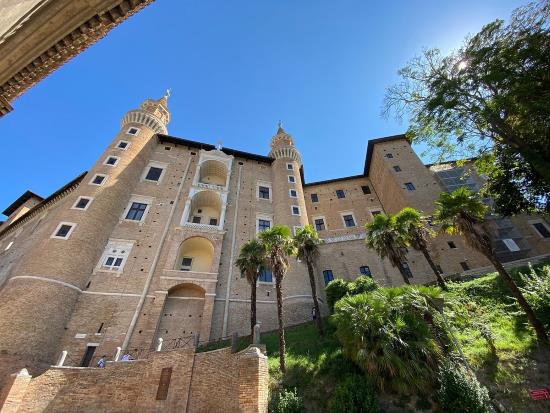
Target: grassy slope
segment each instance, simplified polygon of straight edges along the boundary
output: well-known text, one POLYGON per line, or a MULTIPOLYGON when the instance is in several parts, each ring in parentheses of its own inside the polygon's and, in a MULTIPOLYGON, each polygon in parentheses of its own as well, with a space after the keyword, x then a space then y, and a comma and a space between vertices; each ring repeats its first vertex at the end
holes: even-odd
MULTIPOLYGON (((447 312, 459 341, 470 363, 480 378, 491 390, 497 399, 512 412, 544 412, 550 403, 529 401, 526 388, 550 387, 548 355, 537 350, 534 336, 528 328, 524 317, 507 295, 504 287, 494 273, 472 281, 451 284, 451 290, 446 296, 447 302, 451 304, 447 312), (490 327, 495 339, 496 355, 491 352, 486 340, 480 334, 475 322, 480 322, 490 327)), ((278 342, 277 331, 262 336, 262 341, 267 347, 271 377, 274 383, 281 383, 286 387, 296 387, 305 400, 308 411, 317 412, 327 411, 327 403, 334 388, 342 376, 357 371, 354 365, 343 357, 338 341, 334 336, 334 330, 327 320, 325 338, 320 338, 314 325, 310 323, 286 329, 287 357, 287 373, 283 379, 278 369, 278 342)))

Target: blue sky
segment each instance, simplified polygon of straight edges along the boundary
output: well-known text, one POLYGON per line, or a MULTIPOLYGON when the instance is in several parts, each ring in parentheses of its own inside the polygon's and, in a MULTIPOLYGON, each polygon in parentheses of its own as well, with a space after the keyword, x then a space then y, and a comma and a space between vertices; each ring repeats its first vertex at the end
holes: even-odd
POLYGON ((117 132, 120 120, 126 111, 136 107, 147 97, 160 97, 168 87, 173 91, 168 105, 173 119, 167 128, 171 135, 214 144, 220 139, 224 146, 261 154, 268 154, 268 144, 280 118, 302 155, 307 182, 362 173, 367 139, 397 134, 406 130, 406 125, 381 118, 380 110, 385 88, 397 80, 397 70, 424 48, 437 47, 447 51, 459 46, 466 35, 478 31, 482 25, 496 18, 507 18, 513 9, 525 3, 511 0, 414 1, 396 0, 383 1, 275 0, 247 1, 197 0, 189 1, 157 0, 152 4, 123 23, 102 40, 63 66, 14 102, 14 111, 0 120, 1 157, 0 172, 4 178, 0 193, 0 212, 27 189, 46 196, 91 166, 117 132))

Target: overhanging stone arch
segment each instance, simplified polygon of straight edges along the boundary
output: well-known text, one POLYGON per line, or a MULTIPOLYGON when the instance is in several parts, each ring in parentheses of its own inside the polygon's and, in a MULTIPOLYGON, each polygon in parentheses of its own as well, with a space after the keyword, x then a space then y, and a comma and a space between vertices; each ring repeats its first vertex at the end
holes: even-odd
POLYGON ((184 240, 179 247, 177 258, 174 265, 175 270, 183 271, 204 272, 212 272, 212 264, 215 252, 215 249, 212 241, 207 238, 200 236, 193 236, 184 240))

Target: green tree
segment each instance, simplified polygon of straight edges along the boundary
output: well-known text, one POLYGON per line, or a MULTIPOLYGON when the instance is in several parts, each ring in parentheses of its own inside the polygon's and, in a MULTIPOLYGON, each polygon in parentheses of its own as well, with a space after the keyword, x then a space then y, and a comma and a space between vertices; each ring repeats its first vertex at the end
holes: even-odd
POLYGON ((428 249, 428 239, 434 235, 433 231, 432 231, 425 226, 425 220, 420 213, 420 212, 413 208, 407 207, 401 210, 395 217, 397 225, 403 229, 405 238, 408 245, 419 251, 421 251, 430 266, 436 277, 437 282, 442 289, 447 290, 447 287, 443 278, 439 270, 433 260, 428 249))
POLYGON ((468 245, 482 254, 492 263, 511 293, 527 316, 529 322, 535 330, 539 342, 548 344, 548 339, 544 327, 510 275, 497 258, 488 233, 484 226, 487 207, 479 198, 478 194, 474 194, 462 186, 451 193, 442 192, 437 200, 434 216, 436 223, 441 224, 441 231, 450 234, 459 233, 463 235, 468 245))
POLYGON ((403 286, 394 288, 380 288, 368 293, 345 297, 336 303, 333 319, 337 328, 336 334, 343 347, 344 352, 369 376, 380 390, 393 390, 403 393, 423 391, 433 386, 443 352, 438 340, 439 331, 444 336, 445 330, 430 302, 440 297, 440 289, 432 287, 403 286))
POLYGON ((367 233, 365 242, 368 247, 376 251, 382 259, 388 258, 391 264, 399 270, 406 284, 410 284, 409 278, 403 265, 406 261, 405 253, 406 251, 406 238, 402 227, 398 225, 394 216, 380 213, 376 215, 371 223, 365 225, 367 233))
POLYGON ((264 265, 266 261, 266 250, 264 245, 260 241, 253 239, 245 243, 241 246, 239 255, 235 262, 240 271, 245 275, 247 280, 251 287, 251 312, 250 316, 251 326, 251 336, 257 321, 257 301, 256 297, 257 287, 257 283, 262 265, 264 265))
POLYGON ((322 323, 316 288, 316 283, 314 271, 314 263, 319 254, 319 245, 321 241, 315 229, 311 225, 307 225, 302 228, 298 229, 293 239, 294 246, 296 250, 296 255, 300 260, 304 261, 307 267, 316 316, 316 321, 319 332, 321 335, 323 334, 322 323))
POLYGON ((279 350, 280 368, 283 373, 286 371, 285 360, 285 345, 282 292, 282 282, 289 267, 289 262, 288 257, 295 254, 295 249, 292 241, 290 229, 283 225, 276 225, 271 228, 260 232, 259 237, 266 249, 267 253, 267 261, 275 277, 276 285, 277 305, 279 344, 279 350))
MULTIPOLYGON (((544 207, 549 203, 548 197, 536 195, 542 190, 550 188, 550 118, 547 111, 550 106, 550 2, 546 0, 531 3, 515 10, 507 24, 502 20, 496 20, 484 26, 479 33, 466 39, 462 47, 446 56, 436 49, 426 50, 399 71, 400 82, 388 88, 383 107, 384 115, 394 111, 399 118, 408 115, 409 126, 408 135, 415 142, 426 142, 443 158, 493 154, 497 162, 494 166, 501 172, 490 178, 503 184, 517 195, 524 193, 528 203, 544 207), (501 174, 513 174, 514 180, 503 179, 501 174), (517 164, 518 168, 508 169, 511 163, 517 164)), ((497 205, 506 204, 509 194, 493 192, 497 205)), ((508 210, 517 205, 512 211, 518 212, 524 203, 508 204, 508 210)))

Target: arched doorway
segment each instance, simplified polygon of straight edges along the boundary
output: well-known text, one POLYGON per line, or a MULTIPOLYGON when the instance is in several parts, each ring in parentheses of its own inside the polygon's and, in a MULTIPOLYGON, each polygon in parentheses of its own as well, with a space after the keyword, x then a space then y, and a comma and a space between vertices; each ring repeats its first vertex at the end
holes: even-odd
POLYGON ((198 334, 201 328, 205 297, 205 290, 199 286, 189 283, 184 283, 171 288, 168 292, 160 318, 155 339, 155 344, 160 337, 168 348, 171 342, 180 338, 198 334))
POLYGON ((212 262, 214 254, 214 247, 211 241, 202 237, 193 237, 185 240, 181 245, 179 249, 178 257, 176 260, 174 270, 182 271, 211 272, 212 262))

